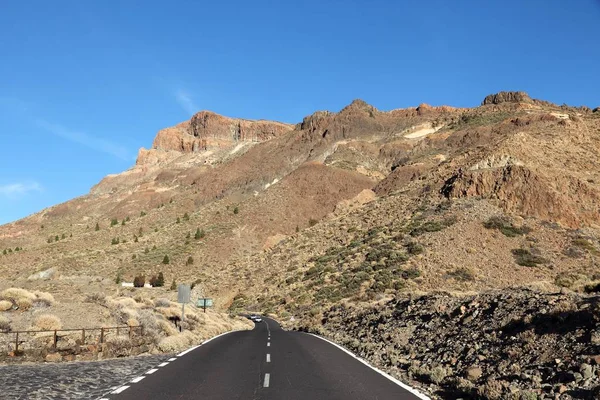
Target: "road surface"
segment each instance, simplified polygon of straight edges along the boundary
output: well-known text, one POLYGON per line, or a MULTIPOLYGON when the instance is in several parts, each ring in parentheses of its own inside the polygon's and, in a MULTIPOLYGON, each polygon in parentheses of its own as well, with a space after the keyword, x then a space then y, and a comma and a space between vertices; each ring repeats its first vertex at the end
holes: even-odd
POLYGON ((139 377, 106 395, 101 399, 130 400, 164 400, 169 399, 238 400, 387 400, 413 400, 419 398, 335 346, 317 337, 305 333, 285 331, 273 320, 265 318, 253 330, 235 332, 223 335, 183 355, 172 357, 170 362, 160 364, 139 377))

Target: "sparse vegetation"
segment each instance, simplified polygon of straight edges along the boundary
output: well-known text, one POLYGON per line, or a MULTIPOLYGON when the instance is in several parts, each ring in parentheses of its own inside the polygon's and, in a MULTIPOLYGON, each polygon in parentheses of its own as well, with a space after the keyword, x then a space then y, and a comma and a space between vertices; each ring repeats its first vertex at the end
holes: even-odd
POLYGON ((469 281, 474 281, 476 276, 474 272, 468 268, 464 267, 459 267, 449 272, 448 271, 447 276, 457 280, 458 281, 466 282, 469 281))
POLYGON ((194 236, 195 239, 197 240, 201 239, 205 237, 205 233, 203 229, 197 228, 197 230, 194 236))
POLYGON ((525 226, 521 227, 517 227, 512 224, 506 217, 498 216, 491 217, 483 224, 485 228, 490 229, 494 229, 498 230, 506 236, 509 237, 516 237, 521 235, 525 235, 531 232, 531 229, 525 226))
POLYGON ((186 266, 187 264, 188 266, 193 264, 194 262, 193 257, 191 256, 189 256, 186 262, 186 266))
POLYGON ((95 231, 99 231, 100 229, 99 223, 96 223, 95 227, 95 231))
POLYGON ((143 275, 139 275, 135 277, 133 283, 134 287, 140 288, 145 286, 145 278, 143 275))
POLYGON ((42 330, 58 330, 62 328, 62 324, 60 320, 57 316, 50 314, 44 314, 35 318, 33 325, 33 329, 42 330))
POLYGON ((162 261, 163 264, 169 264, 170 262, 169 256, 167 255, 165 255, 162 261))
POLYGON ((110 226, 112 227, 117 225, 118 224, 118 220, 116 218, 112 218, 114 219, 111 219, 110 226))
POLYGON ((11 330, 11 326, 10 321, 9 319, 5 317, 0 315, 0 332, 8 332, 11 330))
POLYGON ((314 219, 315 218, 310 218, 308 222, 309 226, 312 227, 318 223, 318 220, 314 219))
POLYGON ((532 252, 526 249, 520 248, 518 249, 513 249, 512 252, 513 255, 517 264, 523 266, 530 267, 534 267, 540 264, 544 264, 549 261, 542 257, 541 256, 532 254, 532 252))

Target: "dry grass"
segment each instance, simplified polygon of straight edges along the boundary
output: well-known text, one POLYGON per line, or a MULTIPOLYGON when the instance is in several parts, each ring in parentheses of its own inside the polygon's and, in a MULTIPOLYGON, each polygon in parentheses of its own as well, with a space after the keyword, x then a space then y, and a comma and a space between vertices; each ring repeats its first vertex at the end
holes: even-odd
POLYGON ((34 292, 35 298, 36 299, 32 302, 36 305, 52 306, 55 302, 55 300, 52 294, 46 292, 36 291, 34 292))
POLYGON ((36 299, 36 295, 27 290, 19 288, 8 288, 0 293, 0 299, 11 300, 17 302, 21 299, 28 299, 32 302, 36 299))
POLYGON ((62 328, 62 324, 60 320, 57 316, 50 314, 44 314, 39 316, 34 320, 34 324, 33 328, 41 330, 57 330, 62 328))
POLYGON ((19 310, 25 311, 30 309, 33 305, 33 301, 32 300, 28 298, 23 297, 18 299, 17 298, 16 303, 17 305, 19 310))
POLYGON ((0 316, 0 331, 10 331, 11 329, 10 320, 7 318, 3 316, 0 316))
POLYGON ((182 333, 167 337, 161 340, 158 345, 159 350, 166 352, 174 352, 183 350, 189 347, 195 343, 199 338, 190 331, 184 331, 182 333))
POLYGON ((10 310, 13 306, 13 304, 11 301, 5 300, 0 300, 0 311, 6 311, 10 310))

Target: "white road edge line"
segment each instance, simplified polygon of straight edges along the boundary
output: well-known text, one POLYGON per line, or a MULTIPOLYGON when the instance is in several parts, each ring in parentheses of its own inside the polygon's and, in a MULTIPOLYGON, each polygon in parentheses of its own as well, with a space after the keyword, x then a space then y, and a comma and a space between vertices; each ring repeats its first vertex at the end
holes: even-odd
POLYGON ((154 373, 159 370, 157 369, 152 369, 148 371, 147 370, 146 374, 149 375, 154 373))
POLYGON ((176 358, 171 358, 167 361, 172 362, 178 359, 176 358))
POLYGON ((386 378, 404 389, 408 391, 420 399, 427 400, 432 400, 424 394, 417 390, 403 383, 397 379, 383 371, 376 368, 371 365, 366 361, 362 359, 343 347, 325 338, 315 334, 307 333, 310 335, 325 341, 343 351, 351 356, 368 367, 386 378))
POLYGON ((163 367, 169 364, 169 362, 164 362, 160 364, 159 363, 158 367, 163 367))
POLYGON ((184 351, 178 354, 177 353, 177 357, 180 357, 198 348, 199 347, 208 343, 211 341, 220 337, 231 333, 241 331, 239 330, 234 330, 226 332, 223 333, 206 340, 200 344, 184 351))
POLYGON ((137 377, 131 380, 132 383, 137 383, 144 379, 146 377, 144 376, 141 376, 137 377))
POLYGON ((112 394, 117 394, 121 393, 130 387, 131 386, 122 386, 112 392, 112 394))
POLYGON ((270 383, 270 375, 269 373, 265 373, 264 382, 264 383, 263 387, 268 388, 270 383))
POLYGON ((267 363, 271 362, 270 354, 267 354, 266 357, 266 361, 267 363))

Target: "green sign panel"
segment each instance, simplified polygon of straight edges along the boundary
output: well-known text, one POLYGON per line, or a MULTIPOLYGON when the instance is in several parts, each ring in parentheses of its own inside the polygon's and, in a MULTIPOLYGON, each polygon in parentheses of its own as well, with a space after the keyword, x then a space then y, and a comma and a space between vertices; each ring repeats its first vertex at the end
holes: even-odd
POLYGON ((197 307, 201 307, 203 308, 208 307, 212 307, 213 305, 213 299, 211 298, 199 298, 197 301, 197 307))

